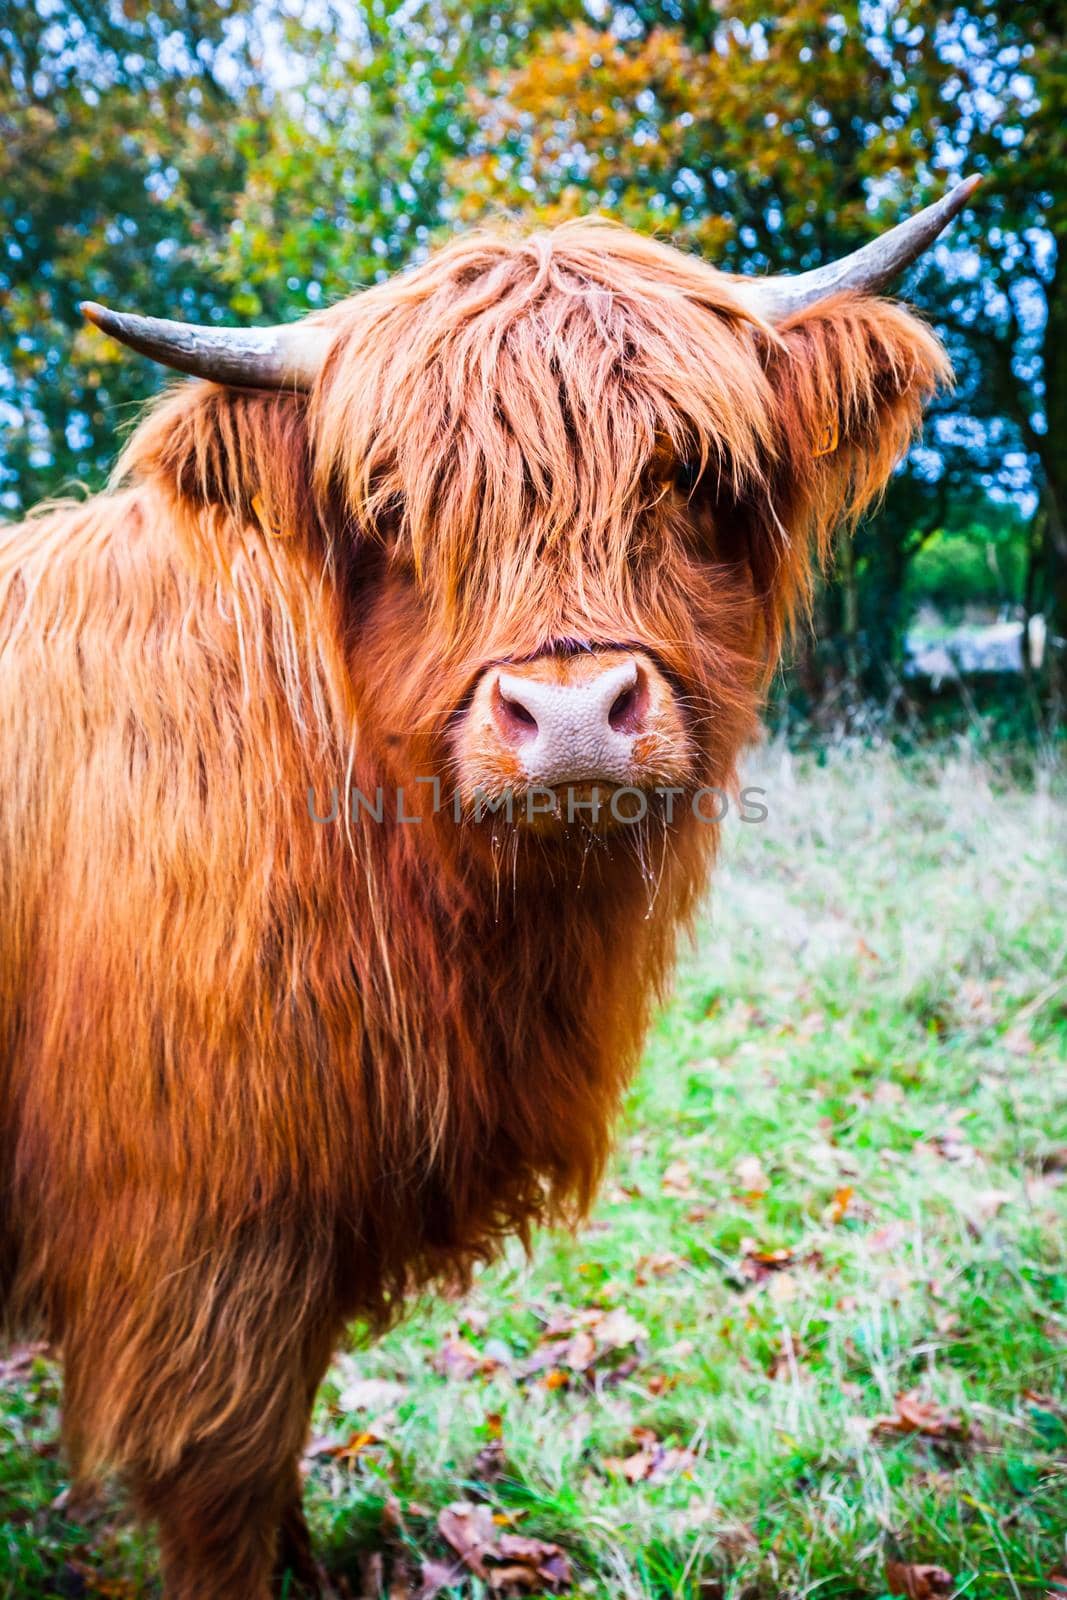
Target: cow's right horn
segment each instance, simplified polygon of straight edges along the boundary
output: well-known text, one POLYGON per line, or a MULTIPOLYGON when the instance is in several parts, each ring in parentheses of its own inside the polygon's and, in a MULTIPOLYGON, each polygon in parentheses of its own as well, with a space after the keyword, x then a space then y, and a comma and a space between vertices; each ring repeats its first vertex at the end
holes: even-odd
POLYGON ((265 389, 307 390, 312 387, 326 357, 333 336, 323 327, 306 322, 260 328, 212 327, 114 311, 88 300, 79 307, 83 315, 106 334, 167 367, 222 384, 265 389))
POLYGON ((847 291, 870 295, 883 292, 932 245, 955 216, 968 204, 980 180, 976 175, 957 184, 951 191, 926 208, 845 257, 797 275, 733 277, 730 289, 751 313, 773 324, 804 310, 835 294, 847 291))

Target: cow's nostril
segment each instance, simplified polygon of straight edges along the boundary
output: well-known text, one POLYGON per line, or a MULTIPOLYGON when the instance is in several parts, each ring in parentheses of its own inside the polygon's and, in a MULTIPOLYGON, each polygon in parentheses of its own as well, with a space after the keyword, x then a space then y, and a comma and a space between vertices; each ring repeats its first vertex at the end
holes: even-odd
POLYGON ((613 728, 617 731, 624 731, 624 725, 633 710, 636 697, 634 686, 630 686, 619 694, 612 705, 609 715, 609 720, 613 728))
POLYGON ((536 718, 526 705, 511 694, 505 693, 498 681, 494 701, 494 707, 498 722, 506 738, 513 743, 524 743, 537 736, 538 730, 538 723, 536 718))
POLYGON ((536 718, 519 702, 503 696, 505 705, 510 715, 514 717, 520 722, 532 728, 537 728, 536 718))
POLYGON ((643 682, 639 678, 621 690, 612 703, 608 717, 611 728, 618 733, 633 735, 639 731, 643 715, 646 696, 643 682))

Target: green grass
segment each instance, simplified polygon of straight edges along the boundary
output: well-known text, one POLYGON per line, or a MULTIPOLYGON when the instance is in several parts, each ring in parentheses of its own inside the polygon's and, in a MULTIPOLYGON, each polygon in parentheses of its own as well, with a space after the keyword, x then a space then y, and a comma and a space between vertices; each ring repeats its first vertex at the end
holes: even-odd
MULTIPOLYGON (((888 1594, 887 1562, 934 1563, 953 1575, 946 1592, 976 1600, 1058 1593, 1048 1575, 1067 1568, 1067 1019, 1064 810, 1047 773, 1021 787, 965 754, 908 759, 858 749, 800 762, 766 751, 751 776, 768 790, 769 821, 753 827, 732 820, 708 918, 653 1035, 621 1129, 618 1157, 593 1220, 578 1237, 540 1237, 530 1266, 517 1253, 484 1274, 465 1302, 425 1306, 379 1345, 340 1358, 319 1401, 307 1484, 312 1523, 327 1567, 352 1595, 417 1593, 420 1564, 447 1558, 436 1519, 451 1501, 486 1502, 503 1528, 561 1546, 580 1595, 741 1600, 888 1594), (876 1427, 904 1394, 930 1405, 927 1434, 876 1427), (645 1447, 630 1480, 616 1464, 645 1447)), ((0 1418, 0 1596, 153 1593, 153 1559, 114 1499, 79 1522, 60 1501, 64 1469, 53 1448, 58 1398, 54 1369, 42 1362, 4 1385, 0 1418)), ((457 1572, 454 1592, 478 1598, 489 1589, 457 1572)))

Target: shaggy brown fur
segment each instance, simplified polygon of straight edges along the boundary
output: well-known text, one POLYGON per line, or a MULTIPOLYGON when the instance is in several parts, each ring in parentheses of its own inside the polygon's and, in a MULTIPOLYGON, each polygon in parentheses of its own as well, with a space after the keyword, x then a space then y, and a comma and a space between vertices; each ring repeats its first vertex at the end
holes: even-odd
POLYGON ((425 774, 456 778, 453 728, 485 666, 591 643, 637 645, 674 683, 690 729, 692 784, 728 782, 782 636, 834 529, 882 488, 947 365, 932 333, 895 304, 840 298, 772 332, 734 306, 729 279, 656 243, 589 222, 524 239, 471 238, 323 315, 337 340, 315 391, 306 397, 184 384, 158 404, 127 446, 112 493, 43 512, 0 540, 0 1280, 10 1322, 44 1329, 65 1354, 65 1435, 76 1473, 120 1468, 159 1529, 171 1600, 259 1600, 279 1553, 294 1559, 303 1542, 296 1463, 316 1387, 347 1318, 384 1325, 419 1286, 458 1284, 510 1234, 583 1211, 595 1189, 618 1099, 709 863, 715 830, 685 816, 589 841, 512 832, 501 863, 490 826, 434 812, 425 774), (401 784, 419 825, 344 817, 350 792, 378 786, 401 784), (308 814, 309 786, 322 812, 337 784, 343 820, 320 826, 308 814))

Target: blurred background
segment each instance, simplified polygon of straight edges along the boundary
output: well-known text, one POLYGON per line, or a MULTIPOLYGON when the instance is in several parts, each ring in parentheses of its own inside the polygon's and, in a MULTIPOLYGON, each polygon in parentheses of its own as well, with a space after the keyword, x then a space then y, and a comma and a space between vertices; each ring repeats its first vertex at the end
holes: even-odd
POLYGON ((41 498, 103 483, 121 435, 163 374, 80 323, 81 298, 196 321, 292 319, 398 269, 450 233, 504 212, 547 222, 595 210, 659 233, 733 271, 801 270, 854 246, 973 171, 986 178, 973 210, 901 289, 942 331, 957 365, 958 389, 935 405, 924 438, 818 595, 815 634, 802 638, 771 710, 793 739, 876 726, 907 740, 947 731, 1044 744, 1063 726, 1067 597, 1067 20, 1062 0, 911 0, 828 6, 824 0, 639 0, 615 6, 596 0, 375 0, 156 0, 0 0, 0 516, 12 518, 41 498))

